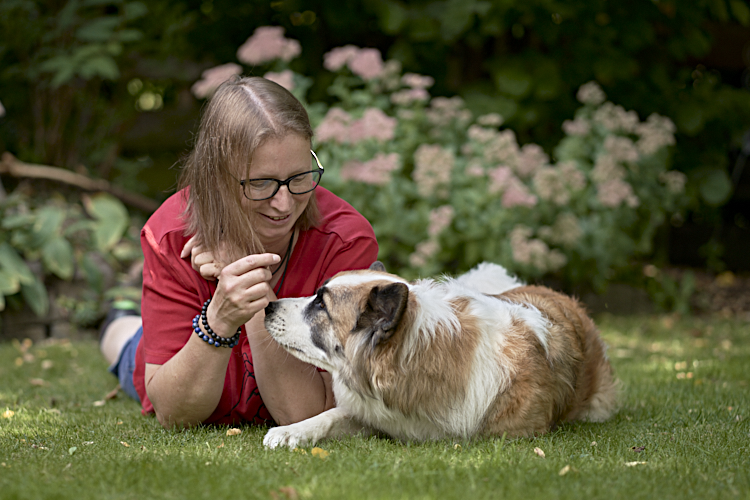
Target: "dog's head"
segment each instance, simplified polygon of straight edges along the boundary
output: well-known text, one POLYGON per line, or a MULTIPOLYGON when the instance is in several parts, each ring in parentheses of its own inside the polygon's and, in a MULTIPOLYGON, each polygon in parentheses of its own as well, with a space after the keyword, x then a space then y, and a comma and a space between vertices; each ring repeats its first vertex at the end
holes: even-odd
POLYGON ((405 318, 410 298, 409 285, 400 277, 372 269, 339 273, 319 288, 315 296, 296 299, 282 299, 272 303, 266 308, 265 326, 272 337, 289 352, 300 359, 333 373, 351 374, 355 364, 359 365, 375 358, 379 351, 393 347, 392 342, 405 327, 405 318))

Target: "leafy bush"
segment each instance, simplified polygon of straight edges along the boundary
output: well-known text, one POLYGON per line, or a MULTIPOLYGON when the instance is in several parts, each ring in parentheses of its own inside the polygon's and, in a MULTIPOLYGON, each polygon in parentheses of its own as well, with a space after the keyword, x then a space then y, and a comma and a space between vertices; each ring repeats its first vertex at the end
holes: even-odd
MULTIPOLYGON (((372 223, 381 247, 380 258, 390 270, 408 277, 465 271, 482 261, 497 262, 526 279, 557 275, 571 285, 591 284, 598 288, 630 269, 634 258, 651 253, 654 233, 669 215, 683 207, 685 175, 669 169, 675 128, 670 119, 654 114, 643 120, 635 113, 607 101, 603 91, 594 81, 582 86, 577 95, 582 107, 563 126, 566 135, 554 150, 554 160, 537 144, 518 145, 514 131, 501 127, 503 118, 494 112, 474 117, 461 98, 431 97, 427 89, 434 83, 431 77, 402 72, 398 61, 384 61, 377 50, 346 46, 325 54, 324 66, 337 74, 328 92, 336 99, 332 107, 318 102, 308 105, 316 133, 316 151, 326 169, 324 184, 359 210, 372 223)), ((306 79, 284 68, 288 61, 269 48, 291 43, 278 28, 272 37, 259 36, 269 28, 259 28, 246 45, 255 45, 254 65, 266 64, 275 71, 265 74, 300 95, 304 93, 294 86, 306 79)), ((196 88, 210 89, 199 97, 209 95, 222 78, 209 82, 206 77, 196 88)), ((240 73, 243 68, 233 64, 231 72, 240 73)))
POLYGON ((131 224, 128 211, 120 201, 108 194, 101 193, 83 197, 82 203, 69 202, 60 195, 54 195, 42 201, 42 197, 29 195, 20 187, 0 202, 1 231, 0 236, 0 312, 10 303, 20 306, 24 302, 39 317, 47 316, 51 307, 47 288, 53 280, 85 282, 86 286, 78 288, 75 293, 58 297, 58 308, 66 312, 74 323, 89 325, 100 317, 102 299, 112 281, 105 274, 112 274, 140 257, 140 249, 126 233, 131 224))

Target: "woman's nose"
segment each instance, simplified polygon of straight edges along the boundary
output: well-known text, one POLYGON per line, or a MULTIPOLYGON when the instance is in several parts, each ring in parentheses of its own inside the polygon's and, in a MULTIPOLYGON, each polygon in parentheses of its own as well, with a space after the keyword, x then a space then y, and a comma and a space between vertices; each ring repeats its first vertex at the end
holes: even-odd
POLYGON ((287 211, 293 203, 293 196, 290 192, 287 186, 281 186, 277 192, 270 200, 271 206, 283 212, 287 211))

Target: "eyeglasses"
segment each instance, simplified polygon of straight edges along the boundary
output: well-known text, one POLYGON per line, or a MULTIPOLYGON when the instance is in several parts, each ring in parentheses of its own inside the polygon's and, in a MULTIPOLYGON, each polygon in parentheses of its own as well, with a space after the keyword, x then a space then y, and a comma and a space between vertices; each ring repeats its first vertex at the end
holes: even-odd
POLYGON ((271 198, 277 193, 282 186, 286 186, 291 194, 299 195, 307 193, 315 189, 320 182, 324 169, 314 151, 310 150, 312 156, 311 161, 311 167, 317 165, 317 169, 297 174, 282 181, 274 178, 267 178, 247 179, 239 181, 243 188, 243 194, 248 200, 259 201, 271 198))

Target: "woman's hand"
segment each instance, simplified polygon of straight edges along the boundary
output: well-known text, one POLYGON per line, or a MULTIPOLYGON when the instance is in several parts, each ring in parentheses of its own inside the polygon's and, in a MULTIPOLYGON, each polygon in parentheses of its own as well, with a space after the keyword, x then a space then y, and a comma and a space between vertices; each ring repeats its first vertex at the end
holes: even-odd
POLYGON ((224 337, 231 337, 239 327, 247 322, 258 312, 264 309, 274 297, 273 290, 269 283, 272 277, 268 267, 280 262, 280 257, 275 254, 266 253, 250 255, 232 263, 224 267, 219 274, 219 279, 215 293, 207 311, 207 319, 213 331, 218 335, 224 337))
POLYGON ((219 276, 222 270, 227 264, 228 260, 220 249, 216 256, 201 245, 196 234, 185 243, 180 256, 182 259, 190 256, 193 269, 200 273, 203 278, 210 281, 215 281, 219 276))

